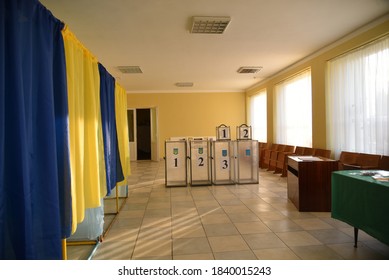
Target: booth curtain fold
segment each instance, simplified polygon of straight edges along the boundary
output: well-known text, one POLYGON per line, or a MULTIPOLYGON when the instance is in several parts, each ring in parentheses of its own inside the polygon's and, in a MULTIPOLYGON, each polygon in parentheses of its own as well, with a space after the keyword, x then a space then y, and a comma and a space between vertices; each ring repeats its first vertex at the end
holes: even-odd
POLYGON ((61 31, 64 39, 68 94, 70 139, 71 192, 72 194, 72 211, 73 215, 72 234, 76 230, 77 224, 82 222, 84 218, 86 208, 92 208, 99 207, 101 203, 101 198, 105 196, 107 192, 106 185, 106 178, 101 116, 100 105, 100 79, 97 59, 89 52, 69 29, 67 26, 61 31))
POLYGON ((115 108, 117 136, 118 137, 119 149, 120 160, 122 167, 123 176, 123 180, 117 183, 118 186, 123 186, 127 185, 127 177, 131 174, 130 165, 130 158, 129 139, 128 130, 127 107, 127 96, 125 90, 115 81, 115 108))
POLYGON ((61 31, 63 24, 52 16, 50 12, 37 1, 3 0, 0 4, 0 206, 0 259, 62 259, 61 239, 69 237, 72 221, 70 183, 68 107, 64 49, 61 31))
POLYGON ((115 106, 115 79, 108 72, 103 65, 98 63, 100 78, 100 100, 101 110, 102 126, 104 146, 104 151, 106 171, 107 191, 107 195, 111 195, 111 190, 115 188, 117 182, 124 180, 123 175, 118 147, 118 143, 116 127, 115 106))

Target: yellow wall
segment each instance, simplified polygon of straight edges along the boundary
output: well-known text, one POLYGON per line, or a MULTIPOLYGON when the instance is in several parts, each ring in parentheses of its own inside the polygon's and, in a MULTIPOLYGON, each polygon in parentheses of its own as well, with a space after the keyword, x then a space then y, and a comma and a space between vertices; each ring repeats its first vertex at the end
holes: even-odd
POLYGON ((296 63, 296 66, 292 66, 278 74, 268 79, 264 82, 247 91, 246 96, 249 97, 265 87, 267 91, 267 104, 268 102, 267 113, 268 118, 267 120, 268 130, 267 132, 268 142, 273 142, 274 136, 273 122, 274 104, 274 99, 273 92, 275 84, 309 67, 311 68, 312 86, 312 121, 313 147, 318 148, 326 148, 326 117, 325 94, 325 80, 326 62, 331 59, 363 45, 373 40, 383 36, 389 33, 389 20, 388 20, 368 30, 361 33, 350 39, 345 40, 333 47, 321 52, 317 55, 300 63, 296 63))
POLYGON ((172 137, 199 136, 216 136, 216 127, 222 124, 230 126, 232 139, 235 139, 236 126, 245 123, 245 93, 241 92, 235 93, 145 93, 135 94, 131 93, 127 94, 128 104, 128 108, 158 108, 158 121, 159 143, 160 157, 164 156, 164 141, 172 137))

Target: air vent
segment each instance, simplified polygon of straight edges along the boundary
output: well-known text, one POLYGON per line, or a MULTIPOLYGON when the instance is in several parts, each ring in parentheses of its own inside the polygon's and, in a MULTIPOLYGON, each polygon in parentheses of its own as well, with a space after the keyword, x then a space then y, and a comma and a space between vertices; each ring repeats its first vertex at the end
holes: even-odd
POLYGON ((177 82, 175 85, 178 87, 193 87, 194 83, 193 85, 193 82, 177 82))
POLYGON ((224 32, 231 20, 231 18, 229 17, 193 17, 192 27, 191 29, 191 33, 212 34, 221 34, 224 32))
POLYGON ((238 73, 247 74, 254 74, 258 72, 263 68, 261 67, 240 67, 237 71, 238 73))
POLYGON ((126 74, 130 74, 143 73, 140 67, 138 66, 118 66, 117 69, 122 73, 126 74))

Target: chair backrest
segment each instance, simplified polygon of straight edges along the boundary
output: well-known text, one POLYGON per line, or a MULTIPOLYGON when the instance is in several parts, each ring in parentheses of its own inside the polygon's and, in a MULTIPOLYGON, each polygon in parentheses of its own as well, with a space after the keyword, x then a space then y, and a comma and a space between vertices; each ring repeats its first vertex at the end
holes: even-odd
POLYGON ((379 169, 384 170, 388 170, 389 172, 389 156, 383 155, 380 159, 379 165, 379 169))
POLYGON ((295 150, 295 146, 290 145, 286 145, 285 150, 284 148, 284 152, 292 152, 292 154, 295 150))
POLYGON ((296 146, 294 153, 297 155, 303 155, 304 151, 304 147, 298 146, 296 146))
POLYGON ((353 152, 342 151, 339 158, 339 162, 341 163, 352 164, 356 164, 357 158, 359 153, 353 152))
POLYGON ((331 154, 331 151, 330 150, 322 149, 315 149, 314 155, 316 156, 320 156, 326 158, 330 158, 331 154))
POLYGON ((309 147, 304 147, 303 155, 314 155, 314 149, 309 147))
POLYGON ((376 167, 378 168, 381 157, 381 155, 374 154, 370 154, 360 153, 359 154, 357 158, 357 165, 362 166, 376 167))

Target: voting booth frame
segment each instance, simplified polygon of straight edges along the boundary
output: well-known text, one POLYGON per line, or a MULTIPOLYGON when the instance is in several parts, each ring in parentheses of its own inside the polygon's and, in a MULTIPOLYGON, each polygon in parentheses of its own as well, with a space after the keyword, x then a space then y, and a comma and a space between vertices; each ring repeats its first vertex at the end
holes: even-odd
POLYGON ((244 124, 237 127, 237 140, 230 140, 230 127, 223 124, 216 128, 216 139, 213 137, 182 137, 172 138, 165 141, 165 181, 166 187, 185 186, 189 185, 194 186, 220 185, 239 184, 253 184, 258 183, 258 168, 259 164, 258 151, 258 141, 251 139, 251 127, 244 124))

